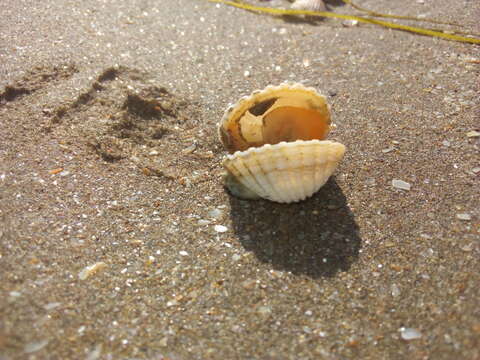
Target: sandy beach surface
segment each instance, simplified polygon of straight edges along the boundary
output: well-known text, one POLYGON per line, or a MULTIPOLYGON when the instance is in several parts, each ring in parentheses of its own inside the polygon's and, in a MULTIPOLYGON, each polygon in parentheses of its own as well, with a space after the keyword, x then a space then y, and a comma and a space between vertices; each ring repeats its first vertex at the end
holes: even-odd
MULTIPOLYGON (((0 359, 335 359, 480 359, 480 190, 480 103, 479 99, 480 47, 334 19, 320 21, 264 16, 203 0, 33 1, 5 1, 0 10, 0 359), (284 205, 263 201, 244 201, 231 196, 223 187, 221 159, 225 154, 215 129, 227 105, 256 89, 290 80, 315 87, 329 99, 336 127, 328 138, 346 144, 347 153, 335 175, 315 196, 301 203, 284 205), (406 181, 405 190, 391 185, 394 180, 406 181)), ((360 5, 385 13, 416 15, 461 23, 479 34, 480 2, 473 0, 364 0, 360 5)), ((339 13, 360 14, 340 1, 327 2, 329 10, 339 13)), ((290 6, 287 0, 251 3, 272 7, 290 6)))

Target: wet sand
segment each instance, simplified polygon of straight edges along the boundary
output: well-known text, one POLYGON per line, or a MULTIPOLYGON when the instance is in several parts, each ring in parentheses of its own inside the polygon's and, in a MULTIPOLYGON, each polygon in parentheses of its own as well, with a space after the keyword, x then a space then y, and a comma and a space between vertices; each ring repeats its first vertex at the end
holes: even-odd
MULTIPOLYGON (((0 11, 0 242, 0 359, 478 359, 480 355, 479 271, 480 235, 479 181, 480 111, 479 93, 480 47, 424 37, 366 25, 351 26, 335 20, 310 22, 262 16, 205 1, 182 0, 97 2, 29 1, 5 4, 0 11), (225 153, 216 136, 216 125, 228 104, 254 90, 289 80, 315 87, 327 96, 337 126, 329 137, 346 145, 348 153, 335 175, 315 196, 301 203, 285 205, 262 201, 243 201, 229 195, 223 187, 221 160, 225 153), (410 191, 391 186, 394 178, 410 183, 410 191)), ((480 15, 480 4, 473 1, 434 0, 397 2, 365 0, 361 5, 382 12, 419 15, 464 23, 472 30, 480 15)), ((335 12, 356 13, 352 9, 332 1, 328 7, 335 12)), ((271 6, 286 6, 288 2, 277 0, 271 6)))

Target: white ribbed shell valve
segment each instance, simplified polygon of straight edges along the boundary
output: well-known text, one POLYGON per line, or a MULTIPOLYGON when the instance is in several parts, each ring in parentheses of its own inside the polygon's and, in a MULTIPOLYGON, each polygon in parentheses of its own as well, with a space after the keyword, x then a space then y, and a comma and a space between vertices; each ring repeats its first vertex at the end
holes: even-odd
POLYGON ((321 0, 296 0, 291 6, 292 9, 299 10, 320 11, 326 11, 326 7, 323 1, 321 0))

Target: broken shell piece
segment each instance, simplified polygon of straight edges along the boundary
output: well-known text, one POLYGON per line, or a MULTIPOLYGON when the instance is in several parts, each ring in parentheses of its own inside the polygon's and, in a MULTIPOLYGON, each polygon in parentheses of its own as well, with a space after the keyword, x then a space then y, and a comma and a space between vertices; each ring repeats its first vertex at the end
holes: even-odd
POLYGON ((290 84, 286 83, 279 86, 269 86, 261 91, 255 91, 249 96, 241 98, 237 103, 227 109, 219 125, 219 133, 221 141, 229 152, 242 151, 252 147, 258 147, 268 144, 274 144, 285 141, 324 139, 330 130, 330 112, 325 98, 314 89, 305 87, 300 84, 290 84))
POLYGON ((326 11, 325 3, 321 0, 296 0, 291 6, 292 9, 299 10, 320 11, 326 11))
POLYGON ((307 141, 300 140, 289 143, 283 142, 273 145, 268 144, 258 148, 253 148, 227 156, 223 163, 228 172, 226 183, 232 193, 238 197, 251 199, 261 197, 275 202, 286 203, 301 201, 312 195, 324 185, 332 174, 343 157, 345 150, 345 146, 337 142, 313 140, 307 141))
POLYGON ((314 194, 330 177, 343 157, 346 148, 342 144, 324 140, 330 129, 331 122, 329 108, 324 97, 311 88, 307 88, 300 84, 286 84, 278 86, 269 86, 261 91, 256 91, 251 95, 241 99, 227 110, 219 125, 220 139, 228 151, 233 154, 226 157, 222 163, 228 172, 224 182, 233 195, 246 199, 264 198, 276 202, 287 203, 301 201, 314 194))

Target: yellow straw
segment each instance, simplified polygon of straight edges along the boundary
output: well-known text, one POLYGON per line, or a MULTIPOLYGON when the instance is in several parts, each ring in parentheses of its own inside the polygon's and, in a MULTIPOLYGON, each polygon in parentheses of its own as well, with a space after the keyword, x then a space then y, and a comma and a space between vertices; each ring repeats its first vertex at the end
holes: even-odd
POLYGON ((248 4, 241 1, 219 0, 207 0, 211 2, 220 3, 246 10, 274 15, 305 15, 317 17, 337 18, 347 20, 352 20, 364 23, 379 25, 384 27, 438 38, 465 43, 480 44, 480 38, 459 36, 454 34, 445 33, 441 31, 427 29, 405 25, 393 23, 375 19, 366 18, 358 16, 340 14, 323 11, 321 12, 305 10, 287 10, 275 8, 261 7, 248 4))

